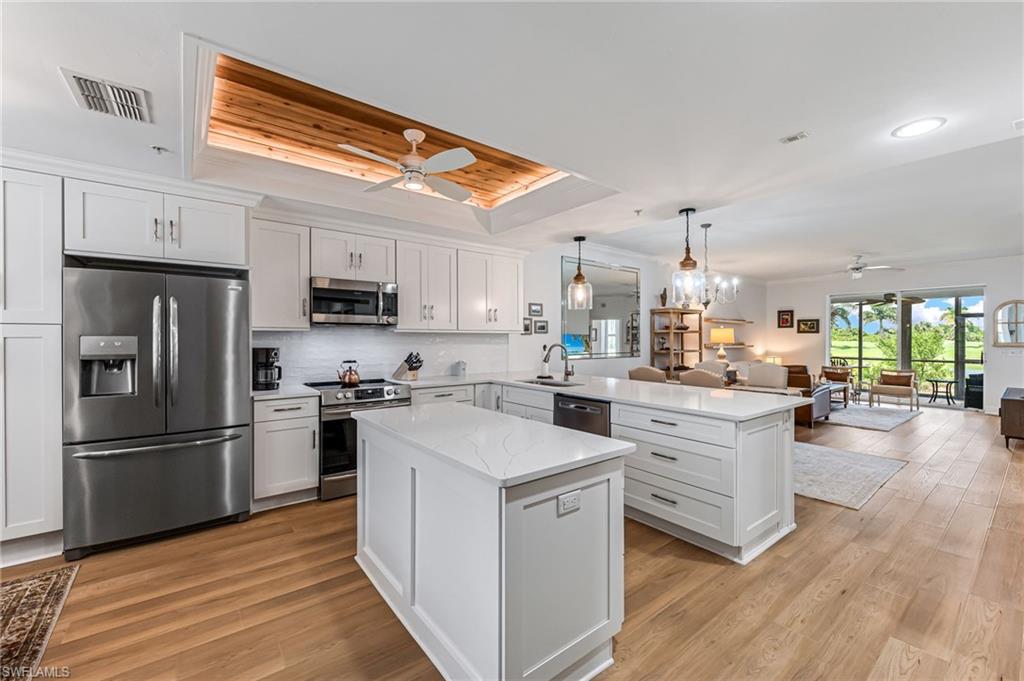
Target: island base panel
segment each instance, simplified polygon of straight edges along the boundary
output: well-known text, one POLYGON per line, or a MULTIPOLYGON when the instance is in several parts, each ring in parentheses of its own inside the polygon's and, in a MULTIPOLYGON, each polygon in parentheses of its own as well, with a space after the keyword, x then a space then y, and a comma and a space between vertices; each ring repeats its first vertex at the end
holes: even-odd
POLYGON ((797 528, 795 523, 778 529, 773 528, 754 538, 742 546, 732 546, 718 541, 633 507, 625 506, 625 516, 631 519, 721 556, 741 565, 746 565, 797 528))

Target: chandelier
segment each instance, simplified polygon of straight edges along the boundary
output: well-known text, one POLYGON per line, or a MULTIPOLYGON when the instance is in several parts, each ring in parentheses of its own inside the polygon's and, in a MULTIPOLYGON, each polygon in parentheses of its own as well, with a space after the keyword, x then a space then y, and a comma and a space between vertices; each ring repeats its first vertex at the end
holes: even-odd
POLYGON ((672 274, 672 303, 687 309, 702 304, 702 296, 705 288, 704 273, 697 269, 698 262, 691 256, 689 236, 689 216, 695 212, 695 208, 684 208, 678 212, 685 215, 686 223, 685 250, 683 259, 679 263, 679 269, 672 274))
POLYGON ((704 256, 705 260, 703 274, 703 289, 701 295, 701 302, 706 310, 710 304, 728 304, 736 301, 738 296, 738 289, 739 281, 737 277, 732 277, 731 280, 710 271, 708 252, 708 233, 712 223, 705 223, 700 226, 704 232, 704 256))

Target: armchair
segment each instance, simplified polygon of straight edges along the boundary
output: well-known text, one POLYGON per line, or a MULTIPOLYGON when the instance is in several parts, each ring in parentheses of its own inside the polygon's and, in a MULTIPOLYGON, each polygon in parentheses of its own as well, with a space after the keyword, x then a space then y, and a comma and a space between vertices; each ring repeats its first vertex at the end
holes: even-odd
POLYGON ((787 366, 787 386, 800 389, 803 396, 809 397, 813 400, 812 404, 799 407, 795 410, 795 419, 799 422, 803 422, 812 429, 816 420, 821 419, 828 420, 831 412, 831 400, 832 390, 830 385, 826 383, 816 384, 807 367, 802 365, 787 366))
POLYGON ((834 394, 839 392, 839 386, 842 386, 841 395, 841 399, 844 407, 848 406, 850 396, 854 389, 852 374, 852 369, 848 367, 821 366, 820 379, 822 383, 830 385, 834 394))
POLYGON ((881 406, 881 397, 895 397, 899 406, 901 399, 907 399, 911 410, 920 408, 918 389, 918 384, 915 371, 909 370, 881 370, 878 382, 872 382, 869 386, 869 407, 873 407, 876 400, 881 406))

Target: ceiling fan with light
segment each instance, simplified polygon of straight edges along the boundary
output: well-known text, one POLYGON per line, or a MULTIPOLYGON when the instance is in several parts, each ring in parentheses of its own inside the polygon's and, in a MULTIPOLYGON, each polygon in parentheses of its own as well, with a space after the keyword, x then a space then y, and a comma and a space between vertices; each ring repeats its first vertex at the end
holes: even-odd
POLYGON ((420 190, 426 185, 438 193, 448 198, 461 203, 472 197, 472 192, 454 182, 437 176, 437 174, 456 170, 475 163, 477 159, 468 149, 461 147, 445 150, 425 159, 418 152, 418 145, 422 143, 426 136, 424 132, 416 129, 406 129, 403 134, 405 138, 412 146, 411 152, 393 160, 372 152, 347 144, 337 145, 344 151, 391 166, 399 170, 402 174, 367 187, 364 191, 369 192, 378 191, 401 183, 404 188, 412 190, 420 190))
POLYGON ((888 265, 869 265, 863 261, 863 255, 856 255, 854 261, 846 266, 844 270, 839 271, 836 273, 848 272, 853 280, 861 279, 865 271, 878 270, 903 271, 903 268, 896 267, 888 265))

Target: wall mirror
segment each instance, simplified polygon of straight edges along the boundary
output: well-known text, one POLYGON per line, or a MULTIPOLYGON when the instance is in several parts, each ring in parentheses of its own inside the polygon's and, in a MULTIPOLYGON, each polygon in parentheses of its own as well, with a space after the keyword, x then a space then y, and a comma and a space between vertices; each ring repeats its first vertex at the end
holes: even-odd
POLYGON ((1003 303, 995 309, 993 318, 994 322, 994 331, 993 342, 994 346, 1024 347, 1024 300, 1012 300, 1003 303))
POLYGON ((637 269, 587 260, 582 261, 583 272, 593 288, 593 307, 589 310, 567 310, 566 289, 576 272, 577 258, 564 256, 561 263, 562 319, 562 341, 572 359, 631 357, 640 357, 640 275, 637 269))

